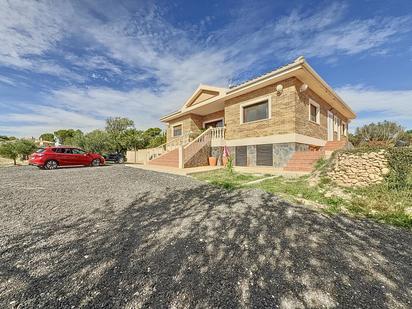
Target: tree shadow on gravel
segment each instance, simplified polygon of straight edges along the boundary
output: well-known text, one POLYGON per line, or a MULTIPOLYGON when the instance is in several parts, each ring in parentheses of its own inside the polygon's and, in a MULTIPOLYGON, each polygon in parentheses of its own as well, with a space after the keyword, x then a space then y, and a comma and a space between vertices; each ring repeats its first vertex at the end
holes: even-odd
POLYGON ((31 232, 7 239, 0 253, 0 302, 7 306, 63 308, 70 307, 110 308, 171 307, 175 308, 200 307, 252 307, 309 308, 329 307, 401 308, 410 306, 412 274, 411 246, 412 237, 409 232, 361 220, 353 221, 344 217, 332 217, 307 209, 291 205, 271 195, 258 191, 226 191, 205 185, 185 190, 169 190, 160 197, 150 192, 139 194, 133 202, 120 210, 110 207, 112 201, 108 199, 101 208, 90 215, 67 216, 64 220, 36 225, 31 232))

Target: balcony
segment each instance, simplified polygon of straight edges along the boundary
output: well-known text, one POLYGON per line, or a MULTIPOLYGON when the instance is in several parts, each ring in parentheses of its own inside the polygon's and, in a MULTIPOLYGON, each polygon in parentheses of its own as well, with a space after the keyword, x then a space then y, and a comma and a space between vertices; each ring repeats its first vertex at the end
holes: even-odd
POLYGON ((224 146, 225 144, 225 127, 213 127, 215 128, 211 128, 211 146, 213 147, 224 146))

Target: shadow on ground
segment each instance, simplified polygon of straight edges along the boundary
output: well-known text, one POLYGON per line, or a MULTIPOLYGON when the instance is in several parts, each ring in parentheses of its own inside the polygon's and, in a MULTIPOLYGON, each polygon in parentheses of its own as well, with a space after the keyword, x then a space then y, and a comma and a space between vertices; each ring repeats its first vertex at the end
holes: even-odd
POLYGON ((270 307, 291 308, 320 307, 405 308, 410 306, 412 274, 411 246, 412 237, 409 232, 365 221, 353 221, 344 217, 331 217, 300 207, 296 207, 260 191, 226 191, 203 185, 189 189, 165 191, 161 197, 150 192, 139 193, 134 201, 121 210, 110 207, 112 202, 109 198, 102 207, 87 215, 80 213, 60 220, 36 224, 32 231, 9 238, 0 252, 1 300, 4 304, 25 307, 175 307, 270 307))

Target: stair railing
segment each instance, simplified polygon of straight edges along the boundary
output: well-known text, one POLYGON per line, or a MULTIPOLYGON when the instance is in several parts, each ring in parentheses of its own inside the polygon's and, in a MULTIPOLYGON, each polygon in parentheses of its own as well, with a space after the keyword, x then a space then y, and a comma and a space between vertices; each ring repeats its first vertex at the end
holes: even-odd
POLYGON ((210 127, 184 147, 184 163, 186 163, 199 151, 205 146, 208 144, 210 145, 211 144, 212 134, 212 129, 214 129, 210 127))
POLYGON ((175 138, 170 141, 159 146, 154 148, 151 148, 147 149, 147 161, 153 160, 154 159, 165 153, 173 150, 177 148, 182 145, 185 145, 189 143, 192 136, 193 136, 193 132, 187 132, 178 137, 175 138))

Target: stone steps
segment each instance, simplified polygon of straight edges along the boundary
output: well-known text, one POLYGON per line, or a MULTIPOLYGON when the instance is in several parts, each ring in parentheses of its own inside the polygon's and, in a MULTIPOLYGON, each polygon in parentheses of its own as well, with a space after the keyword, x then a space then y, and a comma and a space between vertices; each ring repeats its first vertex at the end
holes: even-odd
POLYGON ((345 148, 347 141, 343 140, 341 141, 328 141, 323 148, 324 151, 334 151, 340 149, 345 148))
POLYGON ((324 156, 324 151, 304 151, 300 152, 296 152, 294 153, 284 169, 286 171, 312 171, 314 168, 314 163, 324 156))
POLYGON ((156 165, 174 167, 178 168, 179 166, 179 149, 175 149, 160 156, 148 162, 149 165, 156 165))

